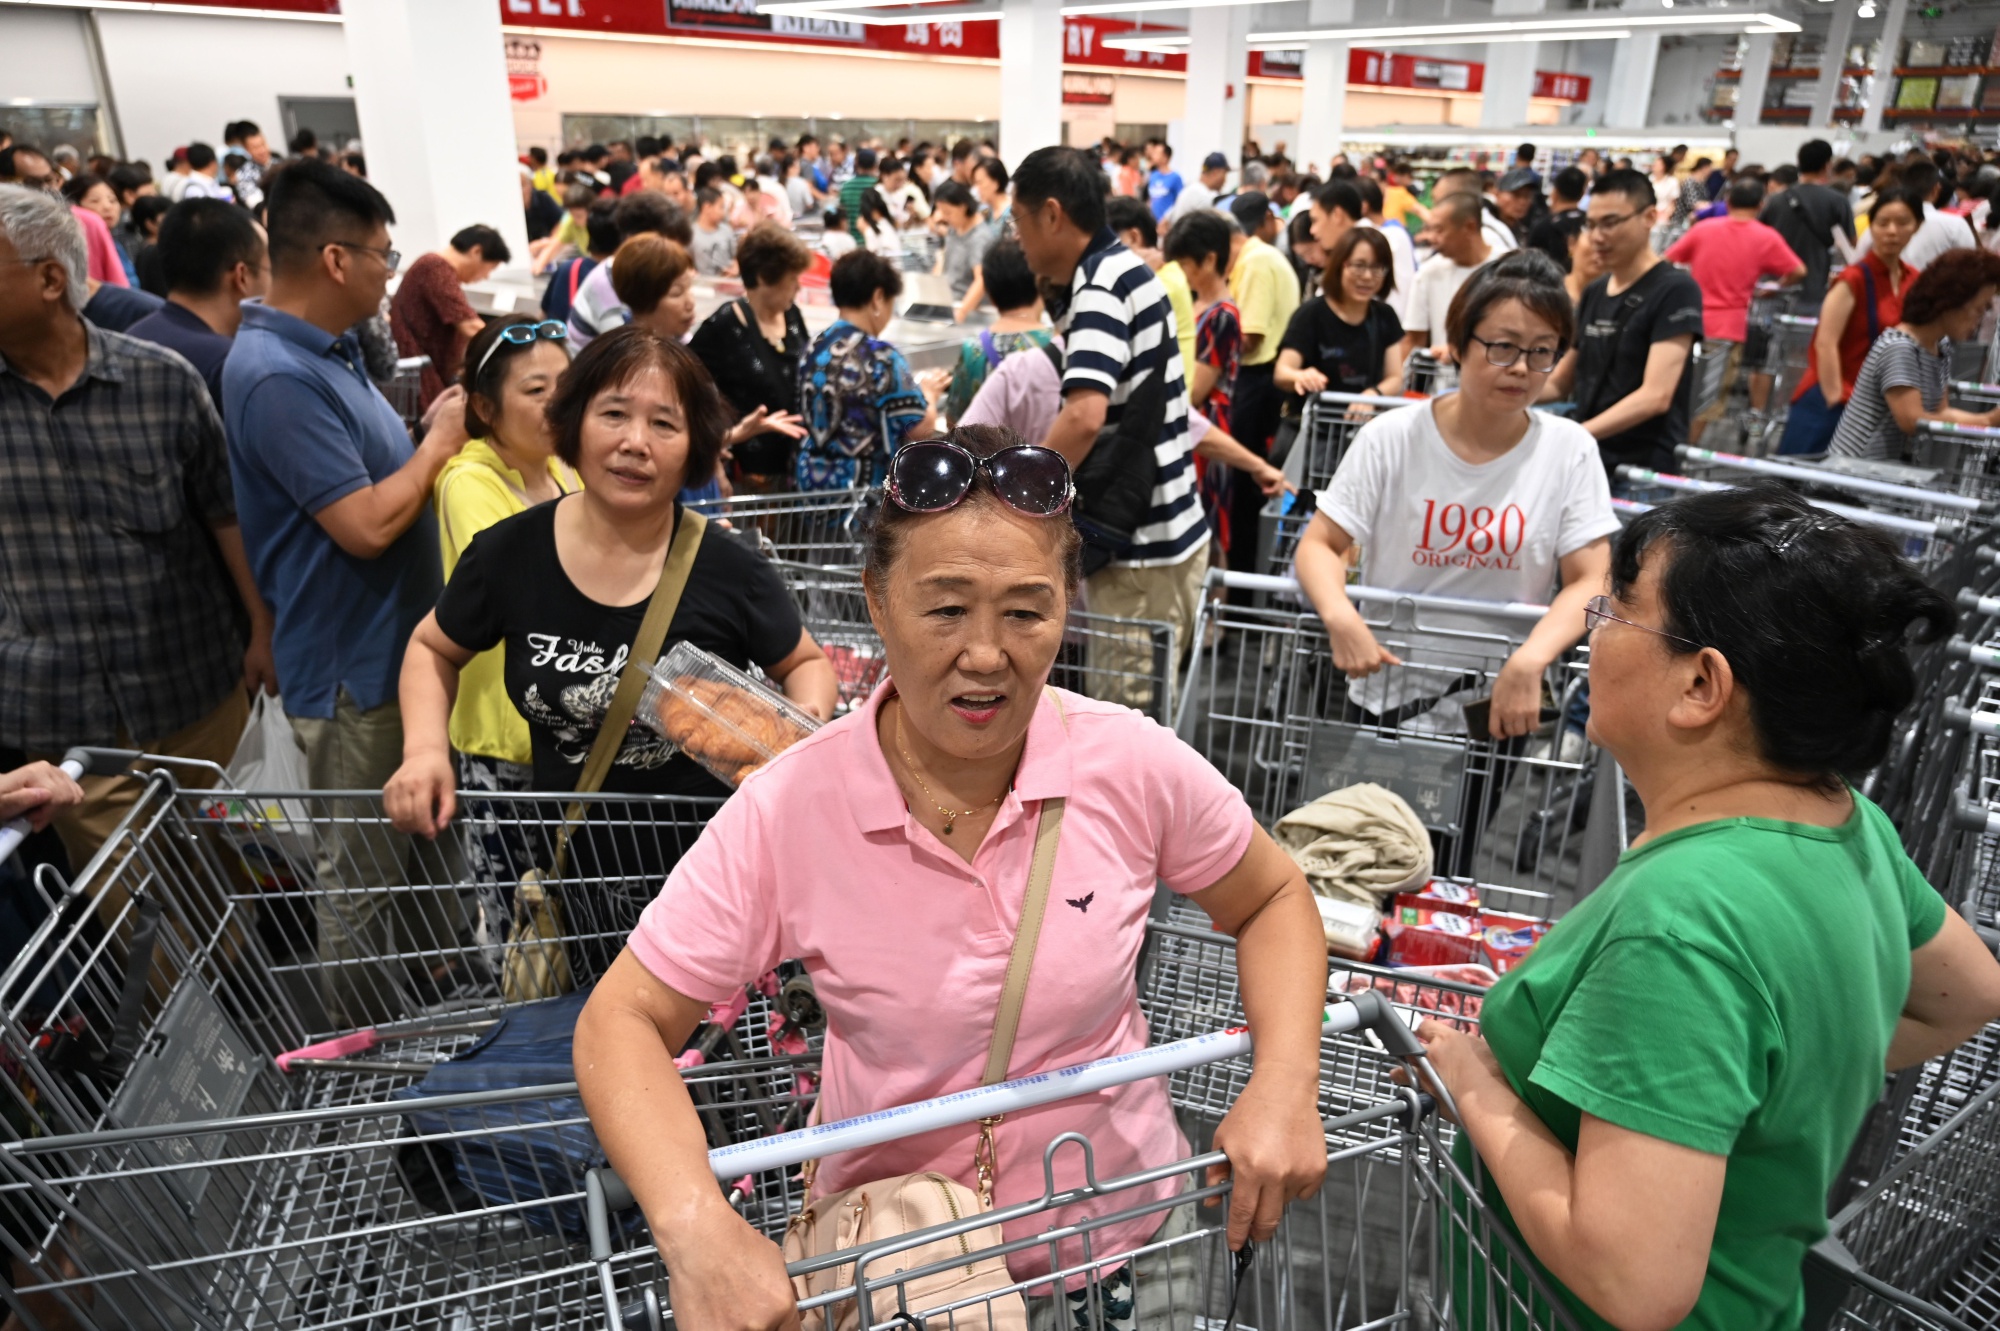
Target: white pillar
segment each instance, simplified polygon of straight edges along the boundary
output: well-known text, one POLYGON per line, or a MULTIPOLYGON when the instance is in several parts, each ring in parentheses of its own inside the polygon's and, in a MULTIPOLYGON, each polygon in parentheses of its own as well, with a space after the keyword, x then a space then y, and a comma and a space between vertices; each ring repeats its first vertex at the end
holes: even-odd
POLYGON ((1224 7, 1208 6, 1188 11, 1189 50, 1185 93, 1183 141, 1174 143, 1176 167, 1184 177, 1190 177, 1209 152, 1222 152, 1237 166, 1244 136, 1250 7, 1239 5, 1224 7))
MULTIPOLYGON (((1541 44, 1537 42, 1488 44, 1486 50, 1480 124, 1481 128, 1496 129, 1526 126, 1541 44)), ((1494 0, 1492 10, 1494 19, 1540 13, 1545 9, 1544 0, 1494 0)))
POLYGON ((1630 129, 1646 127, 1650 114, 1650 106, 1660 43, 1659 34, 1642 31, 1616 43, 1610 87, 1605 106, 1605 123, 1607 127, 1630 129))
POLYGON ((1761 121, 1761 111, 1767 93, 1774 38, 1771 33, 1750 34, 1745 43, 1734 122, 1737 131, 1758 126, 1761 121))
POLYGON ((1832 126, 1841 78, 1845 68, 1846 50, 1851 38, 1857 0, 1835 0, 1820 76, 1815 85, 1814 101, 1809 124, 1814 129, 1832 126))
POLYGON ((528 244, 519 181, 519 167, 498 7, 490 0, 344 0, 342 11, 358 117, 371 180, 396 210, 395 247, 412 256, 441 247, 459 229, 479 222, 498 229, 513 254, 508 270, 527 276, 528 244))
POLYGON ((1033 150, 1061 143, 1062 70, 1064 30, 1060 0, 1003 0, 1000 28, 1001 76, 1001 112, 999 146, 1003 161, 1015 167, 1033 150))
MULTIPOLYGON (((1298 146, 1293 158, 1324 177, 1335 156, 1344 151, 1344 110, 1351 50, 1347 41, 1314 41, 1305 46, 1298 146)), ((1316 28, 1353 22, 1354 0, 1310 0, 1308 27, 1316 28)))
POLYGON ((1907 0, 1889 0, 1873 72, 1868 82, 1863 115, 1859 128, 1863 134, 1873 134, 1881 131, 1884 114, 1895 80, 1890 70, 1896 62, 1907 11, 1907 0))

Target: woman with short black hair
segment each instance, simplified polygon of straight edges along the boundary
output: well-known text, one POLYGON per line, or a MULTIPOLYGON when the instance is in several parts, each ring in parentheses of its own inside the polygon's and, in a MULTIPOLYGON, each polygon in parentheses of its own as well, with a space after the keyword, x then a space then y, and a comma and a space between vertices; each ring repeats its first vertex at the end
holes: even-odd
POLYGON ((895 302, 904 287, 895 265, 868 250, 854 250, 834 262, 830 279, 831 295, 840 317, 814 340, 801 370, 800 395, 805 433, 796 462, 796 488, 802 491, 844 489, 868 482, 877 468, 906 440, 930 434, 934 422, 936 387, 918 382, 900 351, 880 336, 895 316, 895 302))
POLYGON ((1904 294, 1901 321, 1879 334, 1863 362, 1828 450, 1835 455, 1881 460, 1905 460, 1922 422, 1954 423, 1985 427, 2000 421, 2000 409, 1977 413, 1948 405, 1953 346, 1973 338, 1991 309, 2000 283, 2000 255, 1962 247, 1944 252, 1917 276, 1904 294))
MULTIPOLYGON (((1461 1166, 1478 1149, 1489 1202, 1526 1244, 1585 1326, 1795 1327, 1803 1304, 1801 1261, 1826 1228, 1826 1197, 1886 1074, 1947 1052, 2000 1015, 2000 966, 1977 935, 1921 877, 1888 818, 1850 784, 1881 762, 1917 687, 1905 645, 1946 634, 1955 614, 1881 531, 1822 511, 1775 482, 1679 499, 1636 517, 1617 539, 1608 594, 1589 603, 1591 737, 1608 751, 1645 807, 1645 828, 1608 878, 1486 995, 1478 1037, 1426 1021, 1417 1031, 1458 1106, 1461 1166)), ((1480 1322, 1486 1284, 1474 1258, 1460 1288, 1470 1323, 1480 1322)))
POLYGON ((940 412, 954 424, 962 417, 988 375, 1005 357, 1020 351, 1035 351, 1048 346, 1053 332, 1044 319, 1042 294, 1018 241, 1012 238, 997 242, 985 253, 980 269, 983 288, 999 313, 993 324, 962 344, 940 412))
POLYGON ((696 331, 688 346, 707 368, 721 394, 739 415, 765 412, 765 428, 731 448, 734 481, 739 492, 766 493, 789 488, 794 450, 798 436, 799 374, 811 338, 796 302, 801 276, 812 265, 812 252, 788 229, 768 220, 752 228, 738 244, 737 263, 745 294, 716 310, 696 331))

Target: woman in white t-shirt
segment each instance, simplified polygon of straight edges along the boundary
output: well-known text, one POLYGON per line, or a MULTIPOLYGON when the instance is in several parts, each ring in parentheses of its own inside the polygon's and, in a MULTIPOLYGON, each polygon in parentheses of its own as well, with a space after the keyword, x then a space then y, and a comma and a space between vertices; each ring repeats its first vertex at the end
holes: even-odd
MULTIPOLYGON (((1618 527, 1595 441, 1580 425, 1530 408, 1572 338, 1574 315, 1558 269, 1539 251, 1516 251, 1483 268, 1461 288, 1447 315, 1447 343, 1461 370, 1457 392, 1374 418, 1358 432, 1297 549, 1299 583, 1327 626, 1336 665, 1355 681, 1405 663, 1378 642, 1345 591, 1357 542, 1365 556, 1365 583, 1387 589, 1491 601, 1544 602, 1558 586, 1548 611, 1499 667, 1490 711, 1492 739, 1507 740, 1537 729, 1544 672, 1584 634, 1584 603, 1603 591, 1609 568, 1609 537, 1618 527)), ((1353 690, 1352 699, 1371 712, 1454 690, 1447 670, 1424 671, 1413 661, 1398 684, 1353 690), (1432 689, 1414 675, 1435 676, 1432 689)), ((1515 621, 1468 615, 1422 616, 1425 627, 1511 635, 1515 621)))

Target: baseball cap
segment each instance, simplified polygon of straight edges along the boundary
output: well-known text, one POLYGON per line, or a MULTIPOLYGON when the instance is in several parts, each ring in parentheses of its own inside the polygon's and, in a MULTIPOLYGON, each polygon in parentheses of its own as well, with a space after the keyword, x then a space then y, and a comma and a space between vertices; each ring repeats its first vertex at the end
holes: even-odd
POLYGON ((1529 169, 1519 168, 1506 172, 1499 180, 1496 187, 1497 193, 1510 193, 1522 190, 1539 188, 1539 180, 1535 172, 1529 169))
POLYGON ((1204 158, 1202 166, 1203 171, 1218 169, 1229 170, 1230 163, 1226 155, 1220 152, 1212 152, 1204 158))

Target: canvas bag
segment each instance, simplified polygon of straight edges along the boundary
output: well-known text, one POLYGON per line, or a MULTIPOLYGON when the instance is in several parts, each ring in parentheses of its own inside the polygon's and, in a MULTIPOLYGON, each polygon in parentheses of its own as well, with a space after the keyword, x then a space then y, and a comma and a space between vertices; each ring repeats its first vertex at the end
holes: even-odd
MULTIPOLYGON (((782 1244, 787 1263, 874 1243, 990 1210, 995 1156, 994 1130, 1001 1118, 983 1119, 975 1157, 979 1193, 938 1172, 907 1174, 867 1183, 809 1202, 792 1221, 782 1244)), ((980 1085, 995 1085, 1006 1077, 1052 880, 1065 800, 1053 797, 1042 802, 1027 890, 980 1085)), ((1014 1283, 1003 1257, 984 1257, 906 1283, 904 1296, 913 1311, 976 1298, 1014 1283)), ((1003 1237, 998 1224, 898 1252, 869 1276, 876 1279, 896 1269, 909 1270, 997 1245, 1003 1237)), ((955 1325, 979 1326, 989 1331, 1027 1331, 1026 1304, 1017 1292, 996 1298, 982 1310, 954 1313, 955 1325)), ((840 1265, 794 1278, 794 1291, 801 1300, 849 1285, 854 1277, 853 1265, 840 1265)), ((852 1299, 832 1306, 834 1331, 860 1331, 860 1303, 852 1299)), ((807 1162, 804 1173, 809 1198, 817 1162, 807 1162)), ((879 1321, 891 1312, 878 1305, 871 1310, 879 1321)))
MULTIPOLYGON (((602 787, 635 713, 646 679, 646 665, 657 659, 687 582, 707 521, 699 513, 682 510, 661 574, 576 788, 577 795, 592 794, 602 787)), ((502 996, 509 1004, 544 999, 571 992, 576 983, 563 940, 565 931, 559 902, 538 868, 525 873, 516 889, 501 978, 502 996)), ((549 878, 561 879, 569 840, 586 815, 580 799, 569 804, 559 831, 549 878)))

